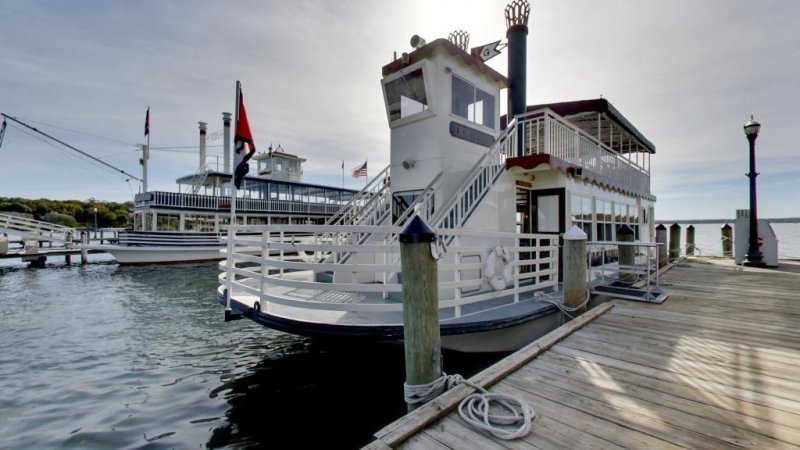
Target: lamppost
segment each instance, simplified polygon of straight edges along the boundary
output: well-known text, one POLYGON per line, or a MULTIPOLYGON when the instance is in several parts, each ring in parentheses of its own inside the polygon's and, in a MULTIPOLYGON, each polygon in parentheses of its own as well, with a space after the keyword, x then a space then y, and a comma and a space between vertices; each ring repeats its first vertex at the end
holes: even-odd
POLYGON ((97 213, 98 211, 96 207, 93 208, 94 218, 94 227, 96 233, 98 227, 97 226, 97 213))
POLYGON ((756 178, 758 174, 755 170, 755 142, 761 126, 759 122, 755 121, 751 114, 751 118, 744 126, 744 131, 749 143, 749 174, 748 172, 750 193, 749 244, 745 264, 749 266, 763 266, 763 256, 759 249, 758 232, 756 182, 756 178))

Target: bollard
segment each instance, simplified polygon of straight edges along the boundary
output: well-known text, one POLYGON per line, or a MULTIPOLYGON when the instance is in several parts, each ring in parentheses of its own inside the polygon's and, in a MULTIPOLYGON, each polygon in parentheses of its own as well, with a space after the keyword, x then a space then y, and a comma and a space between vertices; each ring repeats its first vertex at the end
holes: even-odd
POLYGON ((669 245, 669 259, 674 260, 680 257, 680 227, 677 223, 673 223, 669 229, 670 234, 669 245))
POLYGON ((667 232, 666 228, 663 224, 659 224, 656 228, 656 241, 658 245, 657 251, 658 253, 658 264, 659 268, 664 266, 668 263, 667 252, 667 232))
MULTIPOLYGON (((624 245, 620 244, 618 247, 619 259, 618 263, 619 269, 619 282, 628 285, 635 283, 636 279, 636 274, 634 273, 635 257, 635 249, 633 245, 624 245)), ((633 242, 635 237, 634 230, 626 224, 622 224, 617 229, 617 240, 621 242, 633 242)))
POLYGON ((695 228, 693 225, 689 225, 686 229, 686 247, 685 251, 687 256, 693 256, 695 253, 695 228))
MULTIPOLYGON (((411 386, 428 384, 440 378, 442 373, 438 302, 438 265, 431 253, 431 243, 435 242, 436 236, 434 232, 419 216, 415 216, 399 236, 402 274, 404 340, 406 377, 406 384, 411 386)), ((422 404, 407 404, 409 413, 422 404)))
POLYGON ((722 253, 723 257, 732 257, 733 230, 731 226, 726 223, 721 227, 721 231, 722 253))
MULTIPOLYGON (((588 293, 588 284, 587 251, 586 247, 587 235, 578 227, 573 225, 564 235, 563 254, 563 276, 564 304, 569 308, 574 308, 582 304, 585 300, 588 293)), ((585 311, 585 306, 576 312, 579 314, 585 311)))

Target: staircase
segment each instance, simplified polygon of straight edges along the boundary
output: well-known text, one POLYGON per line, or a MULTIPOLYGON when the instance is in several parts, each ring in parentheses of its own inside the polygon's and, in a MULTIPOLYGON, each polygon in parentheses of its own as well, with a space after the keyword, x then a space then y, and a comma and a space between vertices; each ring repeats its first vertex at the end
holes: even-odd
POLYGON ((434 229, 444 228, 449 229, 460 228, 464 225, 486 194, 490 191, 499 177, 505 170, 505 160, 510 148, 514 148, 516 144, 516 130, 517 124, 514 120, 511 125, 503 132, 489 151, 485 153, 475 165, 470 173, 448 202, 436 212, 429 222, 434 229))

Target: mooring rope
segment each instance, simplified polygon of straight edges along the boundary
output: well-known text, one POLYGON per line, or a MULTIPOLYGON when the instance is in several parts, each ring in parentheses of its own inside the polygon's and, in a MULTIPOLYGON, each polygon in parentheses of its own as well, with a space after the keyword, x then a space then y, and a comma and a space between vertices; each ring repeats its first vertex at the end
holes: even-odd
POLYGON ((516 397, 510 395, 498 393, 491 393, 479 385, 465 379, 460 375, 444 375, 430 383, 419 385, 404 384, 405 401, 409 404, 415 404, 424 403, 435 398, 443 392, 463 383, 478 391, 469 395, 462 400, 458 407, 459 415, 466 423, 475 428, 483 430, 500 439, 507 440, 517 439, 526 435, 531 431, 531 424, 536 412, 528 405, 516 397), (499 414, 491 412, 493 406, 498 406, 505 410, 508 414, 499 414))

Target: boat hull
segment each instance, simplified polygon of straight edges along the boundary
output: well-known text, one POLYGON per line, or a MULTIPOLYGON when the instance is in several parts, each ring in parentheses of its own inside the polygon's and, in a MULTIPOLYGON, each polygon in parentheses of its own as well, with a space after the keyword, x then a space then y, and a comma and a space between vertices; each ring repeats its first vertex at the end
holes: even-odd
MULTIPOLYGON (((561 325, 562 316, 552 304, 539 302, 529 302, 527 306, 522 307, 515 313, 475 320, 444 320, 440 322, 441 343, 442 348, 469 353, 492 352, 506 352, 518 350, 561 325)), ((388 341, 401 342, 403 337, 403 323, 336 323, 285 316, 255 309, 246 302, 239 301, 235 295, 231 302, 232 312, 252 320, 266 327, 284 332, 317 338, 351 340, 388 341)), ((224 287, 220 287, 217 292, 218 299, 222 306, 226 304, 224 287)))
POLYGON ((224 259, 224 255, 220 251, 223 247, 219 245, 211 246, 184 246, 180 247, 172 246, 127 246, 111 244, 107 245, 82 245, 83 249, 107 252, 112 255, 119 264, 146 264, 212 261, 224 259))

